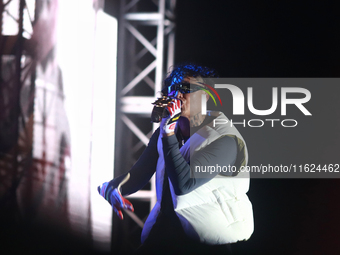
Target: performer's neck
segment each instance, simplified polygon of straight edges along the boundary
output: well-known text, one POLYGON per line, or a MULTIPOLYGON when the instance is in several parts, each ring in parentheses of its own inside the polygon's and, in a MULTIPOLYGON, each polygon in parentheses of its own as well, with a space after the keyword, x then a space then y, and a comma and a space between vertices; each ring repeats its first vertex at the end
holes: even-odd
POLYGON ((196 127, 201 125, 205 119, 205 115, 203 115, 200 113, 197 114, 193 116, 190 116, 190 118, 185 117, 181 117, 178 122, 179 126, 183 136, 188 137, 190 137, 190 128, 196 127))

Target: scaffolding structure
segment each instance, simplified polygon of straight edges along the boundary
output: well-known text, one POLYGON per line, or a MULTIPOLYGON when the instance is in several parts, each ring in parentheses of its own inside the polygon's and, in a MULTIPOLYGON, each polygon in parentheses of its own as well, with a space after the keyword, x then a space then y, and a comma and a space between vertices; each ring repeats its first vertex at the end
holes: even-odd
MULTIPOLYGON (((1 34, 0 43, 0 142, 0 207, 6 208, 10 218, 20 214, 24 219, 29 221, 35 218, 37 213, 45 212, 50 208, 52 213, 65 216, 67 209, 67 184, 65 160, 70 158, 69 145, 69 132, 65 115, 62 111, 63 95, 60 71, 53 62, 54 56, 54 44, 42 42, 46 50, 42 55, 41 39, 46 30, 34 30, 36 25, 46 24, 46 20, 39 20, 39 14, 49 3, 45 1, 25 0, 0 1, 1 24, 0 29, 1 34)), ((11 221, 15 224, 15 218, 11 221)))
POLYGON ((0 115, 0 132, 1 136, 0 147, 0 207, 6 207, 9 213, 17 212, 16 195, 16 191, 21 181, 24 174, 26 174, 32 162, 32 141, 33 123, 32 119, 35 85, 34 81, 35 77, 35 61, 23 47, 27 41, 23 34, 30 36, 30 29, 24 28, 24 13, 28 13, 29 23, 33 26, 34 16, 29 13, 25 0, 16 1, 12 0, 6 2, 0 1, 0 46, 0 115), (6 31, 6 21, 9 21, 12 32, 6 31), (23 94, 26 100, 21 100, 23 94))
MULTIPOLYGON (((156 0, 152 1, 134 0, 129 1, 125 0, 120 0, 120 11, 118 45, 118 70, 117 93, 117 120, 116 143, 120 147, 116 149, 115 162, 115 177, 127 171, 136 161, 147 144, 151 136, 158 126, 158 124, 152 124, 150 118, 153 105, 152 104, 160 94, 163 79, 169 69, 174 64, 175 24, 174 22, 175 18, 174 11, 177 0, 156 0)), ((150 211, 156 202, 154 176, 150 181, 150 186, 143 189, 128 197, 137 200, 150 202, 150 211)), ((143 228, 144 220, 133 213, 126 211, 139 226, 143 228)))

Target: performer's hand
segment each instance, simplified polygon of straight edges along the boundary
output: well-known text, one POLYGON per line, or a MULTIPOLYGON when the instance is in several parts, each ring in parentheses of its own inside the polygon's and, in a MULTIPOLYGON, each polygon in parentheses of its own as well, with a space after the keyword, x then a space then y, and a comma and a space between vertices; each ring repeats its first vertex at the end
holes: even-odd
POLYGON ((122 196, 120 190, 121 185, 122 185, 129 179, 130 175, 131 174, 128 174, 123 181, 119 184, 117 188, 113 189, 112 187, 108 187, 108 182, 103 183, 102 185, 98 187, 98 191, 100 194, 102 196, 111 204, 113 209, 116 213, 119 218, 123 219, 122 209, 126 209, 133 212, 134 210, 133 206, 130 201, 129 201, 122 196))
POLYGON ((129 201, 123 197, 117 188, 113 190, 110 195, 111 204, 113 209, 116 213, 118 217, 122 220, 123 220, 123 218, 122 209, 126 209, 133 212, 134 210, 133 206, 130 201, 129 201))
POLYGON ((167 107, 167 109, 169 112, 169 116, 165 118, 163 118, 160 125, 160 129, 162 133, 162 135, 166 135, 169 136, 174 134, 175 128, 178 120, 181 114, 181 100, 177 99, 174 100, 174 101, 170 103, 167 107))

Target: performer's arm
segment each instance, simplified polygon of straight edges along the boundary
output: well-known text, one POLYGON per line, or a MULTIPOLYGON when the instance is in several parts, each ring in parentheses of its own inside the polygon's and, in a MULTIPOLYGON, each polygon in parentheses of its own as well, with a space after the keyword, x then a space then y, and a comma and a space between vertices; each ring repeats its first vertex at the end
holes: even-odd
MULTIPOLYGON (((149 181, 156 170, 157 163, 158 157, 157 144, 159 133, 159 127, 154 133, 151 138, 148 145, 138 160, 134 165, 128 172, 130 174, 130 178, 121 188, 121 193, 123 196, 131 194, 143 188, 149 181)), ((108 185, 113 187, 117 187, 122 180, 126 177, 127 173, 126 173, 110 181, 108 185)))
MULTIPOLYGON (((215 141, 201 150, 195 153, 191 159, 190 165, 187 163, 181 154, 176 136, 172 136, 164 137, 162 138, 165 163, 165 168, 177 195, 183 195, 190 192, 209 181, 219 173, 215 172, 211 174, 206 174, 207 178, 195 178, 194 176, 190 177, 190 167, 195 170, 195 166, 217 166, 215 165, 224 166, 234 166, 237 156, 237 145, 235 140, 229 136, 225 136, 215 141)), ((233 175, 231 171, 223 175, 233 175)))
POLYGON ((141 156, 135 164, 128 173, 122 175, 108 182, 103 183, 98 189, 99 194, 105 198, 111 205, 113 209, 116 213, 120 219, 123 219, 122 209, 133 211, 133 205, 126 199, 122 196, 133 193, 137 191, 142 188, 149 181, 156 169, 158 157, 157 144, 159 133, 159 129, 154 132, 151 138, 147 147, 141 156))

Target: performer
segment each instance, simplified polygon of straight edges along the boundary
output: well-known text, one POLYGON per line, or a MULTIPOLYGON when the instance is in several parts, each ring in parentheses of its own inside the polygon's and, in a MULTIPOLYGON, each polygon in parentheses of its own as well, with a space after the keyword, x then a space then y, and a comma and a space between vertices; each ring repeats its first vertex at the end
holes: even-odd
POLYGON ((246 165, 248 158, 246 144, 243 138, 234 126, 226 125, 214 125, 213 119, 228 120, 222 112, 207 112, 207 116, 201 113, 202 95, 205 101, 210 97, 202 88, 205 78, 214 78, 218 76, 213 69, 195 65, 180 65, 175 68, 164 81, 164 87, 161 93, 174 99, 167 107, 170 115, 162 119, 160 126, 153 134, 147 147, 139 159, 129 172, 101 185, 98 189, 100 193, 111 205, 119 217, 123 219, 122 209, 133 210, 133 206, 124 196, 131 194, 144 187, 156 171, 156 179, 157 201, 146 221, 142 233, 142 245, 138 251, 142 253, 147 252, 151 254, 172 254, 178 252, 182 254, 206 254, 210 252, 225 254, 230 254, 230 243, 249 239, 253 231, 253 221, 252 206, 246 194, 249 187, 249 175, 239 171, 241 167, 246 165), (197 166, 201 168, 215 166, 235 166, 238 171, 218 172, 203 174, 196 172, 197 166))

